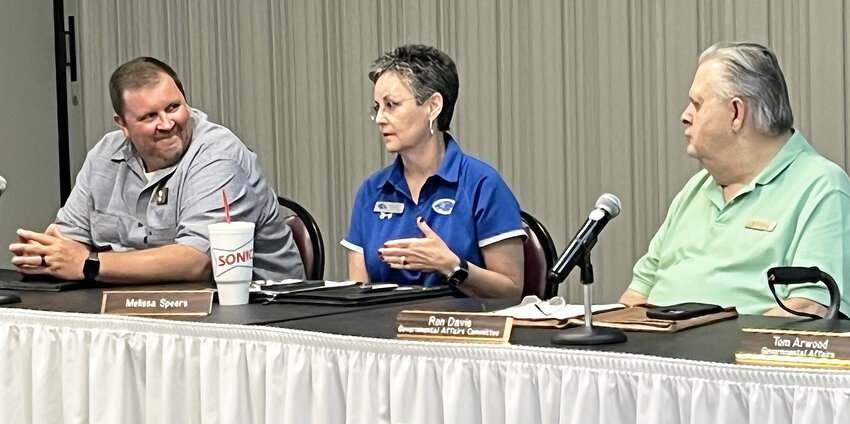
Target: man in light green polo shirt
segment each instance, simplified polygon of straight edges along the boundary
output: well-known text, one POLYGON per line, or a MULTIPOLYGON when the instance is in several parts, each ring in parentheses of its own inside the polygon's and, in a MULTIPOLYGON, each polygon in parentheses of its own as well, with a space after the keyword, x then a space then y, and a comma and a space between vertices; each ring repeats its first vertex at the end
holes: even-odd
MULTIPOLYGON (((766 47, 750 43, 718 43, 703 52, 689 93, 690 103, 682 114, 688 154, 700 161, 704 169, 691 178, 674 200, 662 225, 650 243, 647 253, 635 264, 632 282, 620 300, 626 304, 648 303, 662 305, 693 301, 737 307, 739 312, 747 314, 786 314, 777 305, 767 285, 766 270, 776 266, 817 266, 835 279, 842 292, 841 312, 850 313, 846 278, 850 278, 850 235, 846 234, 850 219, 850 180, 841 168, 818 154, 799 131, 795 131, 785 80, 774 54, 766 47)), ((777 286, 780 299, 793 310, 824 315, 830 299, 823 284, 777 286)))

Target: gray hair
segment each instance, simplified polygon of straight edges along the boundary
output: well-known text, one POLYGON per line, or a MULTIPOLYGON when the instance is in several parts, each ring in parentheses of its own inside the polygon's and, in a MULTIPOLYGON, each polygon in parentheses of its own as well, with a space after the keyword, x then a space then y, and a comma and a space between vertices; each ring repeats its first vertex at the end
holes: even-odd
POLYGON ((459 86, 459 79, 455 64, 447 54, 434 47, 417 44, 408 44, 399 47, 392 51, 383 54, 373 62, 368 75, 370 80, 374 83, 386 72, 393 72, 397 74, 406 87, 412 91, 418 104, 422 105, 433 93, 438 92, 443 96, 443 108, 437 119, 437 126, 440 131, 445 131, 449 130, 455 104, 458 96, 459 86))
POLYGON ((722 96, 730 98, 737 96, 742 97, 753 111, 752 115, 756 127, 767 134, 778 135, 791 129, 793 125, 793 115, 789 101, 787 85, 775 54, 767 47, 754 43, 722 42, 711 46, 701 54, 699 60, 699 64, 716 59, 725 65, 725 71, 713 85, 714 90, 722 96))

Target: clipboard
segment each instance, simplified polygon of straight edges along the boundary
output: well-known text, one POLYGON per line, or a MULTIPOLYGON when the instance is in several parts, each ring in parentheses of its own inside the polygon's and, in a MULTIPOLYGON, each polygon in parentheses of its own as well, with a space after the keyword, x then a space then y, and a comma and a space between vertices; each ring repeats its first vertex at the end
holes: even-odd
MULTIPOLYGON (((601 327, 615 328, 628 331, 655 332, 672 333, 695 327, 706 325, 720 321, 737 318, 738 314, 734 307, 722 308, 716 312, 680 320, 658 319, 648 318, 646 312, 653 305, 636 305, 625 308, 594 314, 593 319, 593 325, 601 327)), ((584 325, 583 317, 569 319, 568 324, 579 325, 584 325)))

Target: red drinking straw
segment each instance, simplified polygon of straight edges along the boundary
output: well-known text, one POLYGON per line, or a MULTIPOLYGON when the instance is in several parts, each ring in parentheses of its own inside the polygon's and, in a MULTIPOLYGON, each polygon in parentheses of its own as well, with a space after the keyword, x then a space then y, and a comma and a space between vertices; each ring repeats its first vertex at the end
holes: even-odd
POLYGON ((224 189, 222 189, 222 195, 226 220, 227 223, 230 223, 231 221, 229 206, 229 205, 226 193, 224 189))

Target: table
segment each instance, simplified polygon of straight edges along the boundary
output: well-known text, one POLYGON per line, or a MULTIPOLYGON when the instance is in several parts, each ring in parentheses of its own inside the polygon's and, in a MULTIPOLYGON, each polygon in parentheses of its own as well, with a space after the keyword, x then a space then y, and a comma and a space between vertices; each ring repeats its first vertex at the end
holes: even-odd
MULTIPOLYGON (((627 332, 629 342, 615 344, 592 346, 572 346, 568 349, 617 352, 722 363, 735 363, 734 354, 741 342, 741 327, 800 327, 801 319, 757 316, 742 316, 738 319, 723 321, 707 326, 699 327, 673 334, 662 334, 642 332, 627 332)), ((335 334, 378 338, 395 339, 396 330, 394 316, 401 310, 410 309, 412 305, 388 305, 384 308, 375 310, 355 310, 343 312, 332 317, 307 317, 267 324, 276 327, 316 331, 335 334)), ((423 301, 415 305, 416 309, 433 310, 486 311, 508 306, 501 302, 461 299, 442 298, 435 300, 423 301)), ((560 330, 547 328, 514 326, 510 342, 515 345, 546 347, 561 349, 565 347, 552 344, 550 338, 560 330)), ((841 331, 850 331, 850 321, 844 321, 841 331)))
MULTIPOLYGON (((246 314, 264 322, 279 314, 280 320, 261 325, 250 325, 125 317, 16 308, 0 308, 0 409, 6 422, 249 423, 273 422, 296 423, 431 423, 698 422, 845 422, 850 413, 850 372, 843 370, 772 368, 731 363, 741 324, 785 321, 776 318, 748 317, 670 335, 630 333, 628 343, 594 348, 553 348, 548 340, 556 330, 515 328, 511 345, 460 344, 392 339, 395 313, 401 308, 475 310, 490 308, 491 302, 448 298, 360 310, 338 309, 333 314, 319 307, 314 315, 290 305, 247 305, 222 318, 247 321, 246 314)), ((65 298, 26 294, 22 306, 71 309, 70 302, 87 302, 85 290, 65 298)))
MULTIPOLYGON (((52 311, 75 312, 99 314, 101 309, 102 293, 106 290, 160 290, 186 290, 215 288, 214 282, 158 284, 123 286, 101 284, 88 288, 81 288, 59 292, 0 290, 0 292, 14 292, 22 298, 20 303, 5 305, 5 307, 52 311)), ((270 305, 254 304, 235 306, 221 306, 215 301, 210 315, 201 317, 174 317, 169 319, 228 324, 259 325, 309 317, 317 317, 382 307, 385 305, 355 306, 337 306, 290 304, 274 304, 270 305)), ((19 280, 21 275, 14 271, 0 269, 0 280, 19 280)), ((407 302, 402 305, 415 303, 407 302)))

